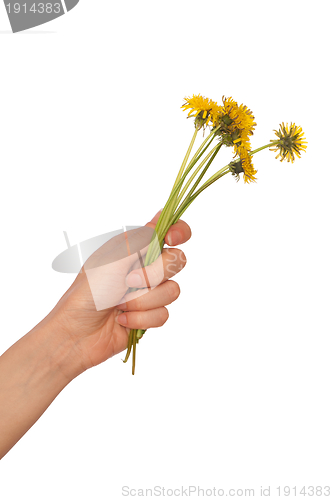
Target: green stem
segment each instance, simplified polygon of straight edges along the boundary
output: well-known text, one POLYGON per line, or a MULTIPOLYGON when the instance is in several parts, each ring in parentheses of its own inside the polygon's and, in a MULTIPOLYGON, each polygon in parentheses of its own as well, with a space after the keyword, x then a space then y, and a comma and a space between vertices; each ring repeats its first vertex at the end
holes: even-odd
MULTIPOLYGON (((224 172, 224 170, 228 168, 230 164, 228 164, 220 170, 211 176, 202 187, 206 185, 206 188, 209 184, 208 183, 216 177, 219 178, 220 174, 224 172)), ((261 147, 249 152, 249 155, 254 155, 254 154, 267 148, 278 143, 280 141, 276 140, 278 141, 274 141, 261 147)))
POLYGON ((124 360, 123 361, 125 364, 128 360, 131 352, 132 345, 133 331, 131 328, 128 339, 128 343, 127 352, 124 360))
POLYGON ((249 152, 249 155, 252 155, 260 151, 277 144, 279 143, 279 140, 275 140, 277 141, 271 141, 270 143, 263 146, 259 148, 258 148, 255 150, 249 152))
POLYGON ((181 216, 182 216, 185 211, 198 195, 208 187, 220 178, 230 172, 230 171, 228 167, 230 166, 228 165, 219 171, 219 175, 217 176, 213 176, 193 194, 190 198, 186 197, 184 201, 180 206, 177 211, 174 215, 170 223, 169 227, 177 222, 181 216))
MULTIPOLYGON (((193 157, 186 169, 183 176, 179 179, 176 185, 174 185, 169 197, 162 211, 155 228, 155 232, 158 237, 160 245, 163 240, 163 238, 159 236, 164 233, 165 226, 166 228, 169 220, 172 216, 175 208, 178 204, 176 200, 179 192, 186 177, 194 166, 209 147, 212 142, 214 138, 214 133, 210 133, 193 157), (203 144, 205 144, 204 149, 203 144), (196 153, 199 151, 199 154, 196 153)), ((151 256, 152 248, 149 247, 148 252, 146 258, 146 266, 151 262, 151 256)), ((202 161, 202 166, 204 163, 202 161)))
POLYGON ((175 181, 172 190, 173 190, 181 177, 186 165, 194 144, 196 137, 197 137, 198 129, 195 128, 195 132, 194 133, 191 141, 183 161, 175 181))
MULTIPOLYGON (((219 126, 210 132, 209 134, 199 147, 188 165, 187 170, 190 170, 210 145, 215 136, 216 131, 221 127, 219 126), (205 147, 206 143, 210 140, 209 144, 205 147), (204 148, 204 151, 201 150, 204 148)), ((171 194, 181 178, 182 175, 190 154, 198 132, 198 129, 195 128, 195 132, 194 133, 190 144, 177 176, 172 189, 171 194)), ((163 221, 164 215, 169 216, 169 212, 172 212, 169 205, 168 209, 161 213, 159 221, 163 221)), ((157 225, 156 228, 157 231, 157 225)))
MULTIPOLYGON (((172 216, 180 200, 177 201, 177 197, 181 187, 186 177, 194 166, 207 150, 211 144, 219 127, 211 132, 206 138, 198 149, 193 157, 190 161, 183 175, 174 186, 163 210, 160 216, 157 224, 155 230, 158 234, 163 233, 165 228, 168 224, 168 222, 172 216)), ((197 168, 195 176, 210 155, 208 155, 204 161, 203 161, 198 169, 197 168)), ((162 241, 163 237, 159 239, 162 241)), ((179 198, 181 199, 183 195, 179 198)))
POLYGON ((191 161, 195 160, 196 156, 198 156, 205 145, 209 140, 210 139, 211 139, 210 144, 214 138, 215 134, 218 130, 221 127, 219 126, 218 126, 210 132, 208 136, 204 140, 201 145, 197 150, 191 161))
MULTIPOLYGON (((184 201, 179 208, 176 213, 172 220, 174 220, 171 225, 175 223, 181 217, 184 212, 197 196, 204 190, 214 182, 226 174, 230 172, 229 167, 230 164, 228 164, 210 177, 196 192, 193 196, 190 197, 191 191, 187 196, 184 201), (186 202, 187 199, 187 204, 186 202)), ((279 143, 277 139, 276 141, 272 141, 268 144, 249 152, 250 155, 254 155, 256 153, 272 146, 279 143)))
MULTIPOLYGON (((189 179, 183 188, 178 197, 176 207, 179 204, 185 193, 193 180, 199 171, 209 158, 214 152, 217 148, 220 149, 220 143, 214 147, 199 165, 189 179)), ((199 182, 199 181, 195 183, 194 190, 196 186, 199 182)), ((204 174, 206 172, 206 168, 205 170, 204 174)))
MULTIPOLYGON (((192 138, 186 153, 175 181, 172 190, 173 191, 176 186, 181 178, 189 158, 191 152, 195 141, 197 136, 198 130, 196 127, 192 138)), ((164 216, 167 218, 169 217, 173 210, 173 203, 170 203, 170 204, 166 211, 162 214, 160 214, 164 216)))
POLYGON ((132 365, 132 375, 136 374, 135 373, 135 370, 136 354, 137 335, 137 330, 134 330, 133 333, 133 337, 132 344, 133 348, 132 365))
POLYGON ((215 146, 215 148, 211 151, 212 155, 212 156, 208 163, 203 170, 198 178, 195 183, 190 190, 186 198, 190 199, 189 198, 192 194, 205 174, 207 170, 213 161, 220 149, 222 145, 221 143, 220 143, 215 146))

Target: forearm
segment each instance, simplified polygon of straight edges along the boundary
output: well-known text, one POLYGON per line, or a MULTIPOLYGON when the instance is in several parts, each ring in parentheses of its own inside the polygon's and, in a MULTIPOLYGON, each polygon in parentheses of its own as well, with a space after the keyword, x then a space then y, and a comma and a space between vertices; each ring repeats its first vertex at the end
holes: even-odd
POLYGON ((49 325, 44 326, 43 322, 36 327, 7 350, 0 358, 0 460, 40 417, 55 398, 70 381, 83 371, 77 361, 77 353, 71 342, 49 325))

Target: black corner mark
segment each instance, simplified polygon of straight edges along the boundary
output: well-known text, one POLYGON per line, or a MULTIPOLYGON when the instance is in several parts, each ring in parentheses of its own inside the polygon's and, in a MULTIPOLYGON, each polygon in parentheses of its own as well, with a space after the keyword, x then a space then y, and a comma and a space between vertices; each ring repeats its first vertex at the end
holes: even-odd
POLYGON ((44 24, 64 14, 75 7, 79 2, 79 0, 41 0, 37 1, 31 0, 4 0, 4 2, 11 26, 13 33, 19 32, 25 30, 44 24))

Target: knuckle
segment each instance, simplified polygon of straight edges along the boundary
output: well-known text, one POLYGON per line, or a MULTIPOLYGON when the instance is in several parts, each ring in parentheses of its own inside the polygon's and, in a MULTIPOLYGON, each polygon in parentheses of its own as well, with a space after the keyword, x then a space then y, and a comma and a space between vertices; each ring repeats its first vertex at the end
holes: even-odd
POLYGON ((142 305, 142 299, 140 294, 139 296, 138 296, 132 300, 130 305, 132 310, 140 310, 142 305))
POLYGON ((137 325, 136 328, 142 328, 143 326, 144 320, 143 316, 141 312, 135 312, 135 325, 137 325))
POLYGON ((146 268, 147 277, 150 285, 151 283, 155 284, 158 284, 162 282, 164 275, 164 271, 162 265, 160 265, 160 263, 156 261, 156 262, 146 268))
POLYGON ((133 299, 133 303, 132 308, 136 310, 144 310, 146 299, 146 295, 151 292, 151 290, 147 288, 143 288, 145 289, 138 290, 136 293, 137 294, 135 298, 133 299))
POLYGON ((134 298, 128 297, 126 301, 127 309, 129 311, 133 311, 137 309, 137 298, 134 298))

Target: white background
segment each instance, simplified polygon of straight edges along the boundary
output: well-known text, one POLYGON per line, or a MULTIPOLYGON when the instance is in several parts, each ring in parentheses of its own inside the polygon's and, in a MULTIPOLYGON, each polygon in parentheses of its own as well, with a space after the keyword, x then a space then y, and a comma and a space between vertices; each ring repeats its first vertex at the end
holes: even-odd
MULTIPOLYGON (((220 102, 224 94, 252 108, 258 125, 252 141, 253 149, 269 141, 280 122, 294 121, 304 129, 308 142, 307 152, 293 164, 281 163, 267 149, 253 158, 258 172, 258 184, 237 183, 228 175, 199 197, 183 217, 192 226, 192 239, 183 246, 189 263, 177 278, 183 293, 169 308, 171 317, 162 329, 148 331, 138 348, 137 373, 132 377, 129 363, 123 366, 120 355, 80 376, 67 386, 36 424, 7 455, 0 464, 0 498, 6 500, 107 499, 120 498, 122 485, 134 488, 196 486, 204 488, 255 488, 258 497, 260 487, 332 485, 331 378, 331 148, 330 51, 331 47, 329 2, 128 1, 81 0, 77 7, 63 17, 28 32, 12 35, 4 6, 0 4, 1 82, 0 88, 1 242, 1 353, 47 315, 74 279, 74 275, 57 274, 50 266, 55 256, 66 248, 62 230, 67 230, 71 244, 126 225, 143 225, 164 205, 192 134, 193 124, 180 109, 184 96, 200 93, 220 102)), ((230 160, 228 150, 211 169, 217 170, 230 160)))

